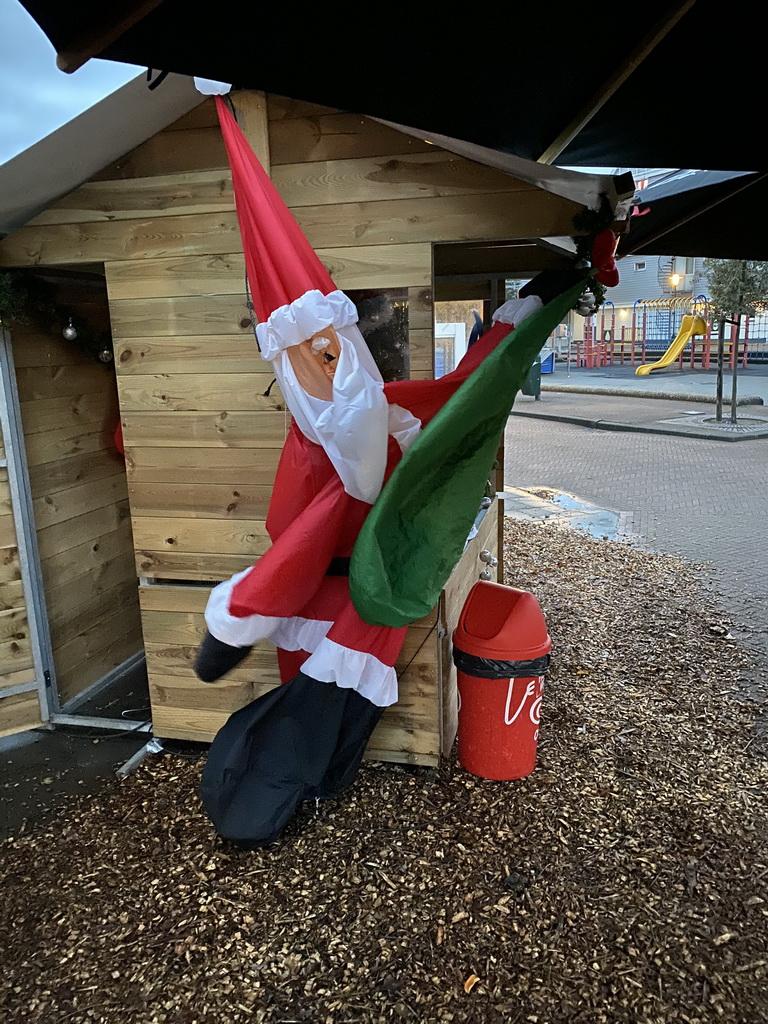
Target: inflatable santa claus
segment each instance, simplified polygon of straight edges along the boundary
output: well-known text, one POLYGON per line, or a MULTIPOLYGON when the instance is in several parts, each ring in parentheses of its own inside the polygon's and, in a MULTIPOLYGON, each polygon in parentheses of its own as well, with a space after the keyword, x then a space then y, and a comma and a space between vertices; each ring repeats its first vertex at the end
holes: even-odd
MULTIPOLYGON (((543 273, 495 313, 493 327, 477 340, 453 372, 437 380, 384 382, 359 328, 355 305, 332 281, 248 145, 224 99, 216 99, 230 162, 261 357, 270 362, 292 419, 279 464, 266 523, 272 545, 254 565, 213 589, 206 610, 207 634, 197 654, 196 672, 203 681, 213 683, 244 659, 255 644, 266 639, 277 648, 282 685, 233 714, 212 742, 202 780, 201 796, 219 834, 247 849, 267 844, 279 836, 303 800, 335 797, 353 780, 371 734, 384 708, 398 701, 396 664, 410 619, 407 611, 388 616, 387 596, 367 605, 350 593, 350 566, 361 531, 393 475, 426 438, 435 415, 460 397, 460 391, 512 331, 565 293, 561 306, 542 318, 518 362, 523 377, 551 330, 577 298, 586 274, 579 269, 543 273)), ((387 576, 385 594, 408 590, 407 569, 387 567, 379 557, 363 563, 357 558, 358 589, 364 593, 377 574, 387 576)), ((487 431, 494 453, 503 424, 493 422, 487 431)), ((466 539, 467 525, 459 518, 453 527, 457 537, 466 539)), ((481 483, 490 466, 480 464, 473 473, 481 483)), ((438 569, 438 583, 451 572, 450 550, 446 568, 438 569)), ((479 496, 462 495, 476 511, 479 496)), ((501 400, 505 418, 512 400, 501 400)), ((461 423, 460 408, 452 420, 461 423)))

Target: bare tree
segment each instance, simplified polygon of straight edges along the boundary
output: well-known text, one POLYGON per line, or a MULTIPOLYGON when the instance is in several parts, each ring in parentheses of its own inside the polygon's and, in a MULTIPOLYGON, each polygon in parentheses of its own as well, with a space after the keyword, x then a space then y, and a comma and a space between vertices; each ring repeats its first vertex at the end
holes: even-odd
MULTIPOLYGON (((758 311, 768 308, 768 262, 715 259, 705 259, 704 266, 707 277, 712 317, 718 321, 718 358, 717 405, 716 418, 718 422, 722 420, 722 384, 725 323, 735 325, 735 342, 737 346, 742 316, 754 316, 758 311)), ((731 408, 731 422, 736 424, 738 353, 732 359, 733 365, 731 408)))

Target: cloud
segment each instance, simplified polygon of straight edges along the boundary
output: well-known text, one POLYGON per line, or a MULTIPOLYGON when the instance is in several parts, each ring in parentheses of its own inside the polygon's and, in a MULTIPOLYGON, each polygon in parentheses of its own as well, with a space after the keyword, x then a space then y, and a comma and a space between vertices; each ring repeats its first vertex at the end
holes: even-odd
POLYGON ((0 164, 32 145, 141 73, 142 69, 135 66, 106 61, 90 61, 71 76, 57 70, 55 50, 41 30, 17 0, 0 0, 0 164))

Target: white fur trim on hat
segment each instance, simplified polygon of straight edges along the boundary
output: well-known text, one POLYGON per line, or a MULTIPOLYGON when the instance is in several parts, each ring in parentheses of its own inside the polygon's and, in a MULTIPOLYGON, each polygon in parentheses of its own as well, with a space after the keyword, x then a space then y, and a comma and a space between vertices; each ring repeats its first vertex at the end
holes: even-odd
POLYGON ((331 326, 338 330, 356 323, 358 319, 357 311, 351 300, 341 291, 337 290, 326 295, 318 290, 310 290, 290 304, 278 307, 265 322, 257 325, 256 332, 262 357, 271 361, 283 350, 306 341, 323 328, 331 326))

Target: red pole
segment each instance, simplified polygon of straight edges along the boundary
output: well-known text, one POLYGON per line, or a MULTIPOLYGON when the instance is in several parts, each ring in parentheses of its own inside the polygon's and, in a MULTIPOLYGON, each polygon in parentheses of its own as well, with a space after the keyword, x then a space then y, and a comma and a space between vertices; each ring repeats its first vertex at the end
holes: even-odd
POLYGON ((707 324, 707 330, 704 342, 702 356, 702 368, 706 370, 710 369, 711 347, 712 321, 708 319, 707 324))
POLYGON ((591 348, 591 325, 590 320, 586 320, 584 327, 584 364, 585 368, 591 368, 591 356, 590 352, 591 348))
POLYGON ((610 364, 612 367, 614 363, 615 343, 615 306, 612 305, 612 312, 610 333, 611 337, 610 344, 610 364))
POLYGON ((748 348, 749 326, 749 316, 745 316, 744 342, 742 368, 746 369, 748 364, 748 348))
POLYGON ((620 345, 621 343, 620 354, 620 365, 624 366, 624 354, 626 327, 625 325, 622 325, 621 330, 621 338, 620 345))

